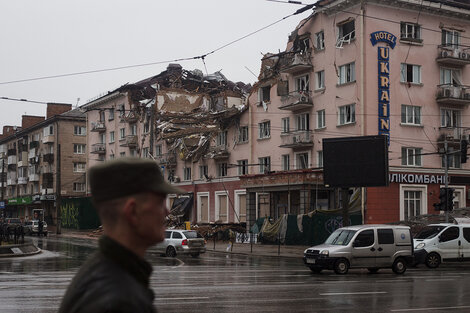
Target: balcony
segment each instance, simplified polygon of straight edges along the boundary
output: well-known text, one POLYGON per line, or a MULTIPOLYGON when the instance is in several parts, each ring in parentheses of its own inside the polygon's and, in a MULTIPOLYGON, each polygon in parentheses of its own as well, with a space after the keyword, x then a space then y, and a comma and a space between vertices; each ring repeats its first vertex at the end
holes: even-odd
POLYGON ((134 123, 138 121, 138 118, 134 111, 130 111, 126 113, 125 113, 120 116, 121 120, 121 122, 134 123))
POLYGON ((39 174, 35 173, 36 174, 29 174, 28 176, 28 180, 31 182, 38 182, 39 180, 39 174))
POLYGON ((137 145, 137 135, 128 135, 124 137, 126 138, 120 140, 120 146, 125 147, 135 148, 137 145))
POLYGON ((437 144, 438 148, 442 148, 442 150, 445 146, 445 142, 447 142, 448 148, 452 148, 456 150, 460 149, 460 146, 461 140, 465 139, 468 140, 467 136, 465 135, 464 134, 464 128, 460 127, 439 127, 439 138, 438 136, 437 144))
POLYGON ((91 149, 91 153, 98 154, 105 154, 106 152, 106 144, 104 143, 95 143, 97 144, 92 144, 91 149))
POLYGON ((54 154, 52 153, 48 153, 43 155, 43 161, 51 164, 54 163, 54 154))
POLYGON ((176 158, 176 154, 172 153, 165 153, 167 154, 156 155, 155 157, 155 161, 160 165, 162 165, 171 168, 175 167, 177 163, 176 158))
POLYGON ((18 179, 18 183, 19 185, 23 185, 28 183, 28 177, 19 177, 18 179))
POLYGON ((106 127, 104 123, 105 122, 92 122, 91 125, 91 132, 102 132, 106 131, 106 127))
POLYGON ((281 136, 281 145, 278 147, 285 148, 301 148, 312 147, 313 145, 312 132, 309 130, 297 130, 299 131, 294 131, 286 133, 282 133, 281 136))
POLYGON ((310 52, 303 52, 301 53, 290 53, 286 54, 281 58, 280 63, 281 63, 280 68, 281 73, 294 74, 307 71, 312 71, 313 67, 311 63, 311 56, 310 52))
POLYGON ((210 147, 209 151, 206 156, 206 157, 211 158, 215 160, 219 160, 228 159, 230 155, 227 145, 217 145, 219 146, 210 147))
POLYGON ((29 165, 28 162, 28 152, 20 152, 19 159, 21 159, 22 160, 18 160, 17 165, 19 167, 25 167, 29 165))
POLYGON ((54 135, 47 135, 49 136, 44 136, 42 140, 42 142, 43 144, 54 143, 55 139, 54 140, 54 135))
POLYGON ((285 96, 282 96, 281 99, 282 105, 278 109, 284 110, 295 111, 303 109, 307 109, 313 107, 313 102, 311 96, 311 91, 294 91, 285 96))
POLYGON ((463 66, 470 64, 470 48, 456 48, 439 46, 438 51, 438 56, 436 60, 440 65, 463 66))
POLYGON ((7 184, 8 186, 12 185, 16 185, 17 183, 17 178, 8 178, 7 180, 7 184))
POLYGON ((439 104, 452 105, 466 105, 470 104, 470 86, 464 86, 462 85, 456 86, 449 84, 444 84, 442 85, 438 85, 438 89, 437 93, 436 100, 439 104))
POLYGON ((7 160, 7 164, 10 165, 16 165, 17 163, 17 156, 15 155, 9 155, 7 160))

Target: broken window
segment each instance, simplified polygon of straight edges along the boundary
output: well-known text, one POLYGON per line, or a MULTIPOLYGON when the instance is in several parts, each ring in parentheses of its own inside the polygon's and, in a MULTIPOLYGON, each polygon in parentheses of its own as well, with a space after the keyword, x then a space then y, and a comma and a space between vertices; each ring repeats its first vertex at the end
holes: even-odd
POLYGON ((238 169, 238 175, 244 175, 248 174, 248 160, 239 160, 237 161, 238 169))
POLYGON ((124 104, 120 104, 122 105, 119 105, 119 117, 124 117, 125 113, 125 108, 124 104))
POLYGON ((324 33, 325 32, 321 31, 315 34, 315 48, 318 50, 323 50, 325 48, 324 43, 324 33))
POLYGON ((239 143, 241 143, 248 142, 249 138, 248 137, 248 126, 241 126, 239 129, 239 143))
POLYGON ((295 85, 296 91, 300 92, 301 91, 309 91, 309 75, 305 75, 303 76, 297 77, 295 81, 295 85))
POLYGON ((208 166, 206 165, 200 165, 199 168, 199 178, 202 179, 206 179, 210 178, 208 176, 208 166))
POLYGON ((227 176, 227 163, 218 163, 217 168, 217 176, 219 177, 223 177, 227 176))
POLYGON ((183 180, 187 181, 191 180, 191 168, 189 167, 185 167, 183 170, 183 180))
POLYGON ((270 91, 271 87, 270 85, 268 86, 260 87, 258 91, 258 95, 259 99, 258 99, 260 103, 269 103, 270 101, 270 91))
POLYGON ((216 144, 217 146, 221 146, 225 147, 227 144, 227 131, 223 131, 223 132, 217 134, 216 140, 216 144))
POLYGON ((338 83, 339 85, 344 84, 355 81, 355 64, 353 61, 352 63, 346 64, 339 67, 339 78, 338 83))
POLYGON ((277 84, 277 95, 280 96, 285 96, 289 94, 289 85, 287 79, 286 81, 280 80, 277 84))
POLYGON ((270 157, 263 157, 258 159, 260 173, 262 173, 263 174, 268 172, 269 170, 270 172, 270 157))
POLYGON ((342 41, 342 43, 350 43, 351 40, 355 38, 355 23, 354 19, 350 19, 344 22, 338 23, 338 39, 342 41))
POLYGON ((349 104, 351 105, 347 105, 339 107, 339 118, 338 125, 343 125, 353 123, 355 122, 355 105, 353 104, 349 104))
POLYGON ((300 153, 296 154, 296 168, 299 169, 307 169, 308 167, 308 152, 304 152, 306 153, 300 153))
POLYGON ((258 124, 259 126, 259 139, 268 138, 270 137, 270 121, 266 121, 258 124))

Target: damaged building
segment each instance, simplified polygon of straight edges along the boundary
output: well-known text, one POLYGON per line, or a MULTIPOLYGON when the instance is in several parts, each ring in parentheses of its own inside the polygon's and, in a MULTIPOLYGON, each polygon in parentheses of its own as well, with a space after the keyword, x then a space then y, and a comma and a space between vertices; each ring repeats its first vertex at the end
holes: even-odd
POLYGON ((206 76, 199 70, 187 71, 178 64, 170 64, 164 72, 136 83, 124 85, 87 103, 82 108, 87 114, 89 167, 101 161, 127 156, 145 157, 153 159, 159 164, 166 179, 188 192, 175 201, 177 195, 170 195, 168 199, 168 207, 174 209, 173 215, 178 221, 189 220, 194 223, 207 223, 211 222, 232 223, 245 222, 246 209, 244 193, 240 191, 237 167, 231 157, 231 152, 237 145, 244 144, 247 137, 240 137, 240 118, 247 109, 246 98, 251 86, 229 81, 220 71, 206 76))

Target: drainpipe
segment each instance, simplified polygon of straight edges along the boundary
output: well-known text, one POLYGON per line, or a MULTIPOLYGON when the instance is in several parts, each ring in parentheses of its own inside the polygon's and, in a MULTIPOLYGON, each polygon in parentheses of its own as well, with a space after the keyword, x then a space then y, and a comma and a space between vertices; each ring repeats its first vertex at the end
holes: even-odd
MULTIPOLYGON (((360 69, 361 76, 360 83, 360 93, 361 117, 361 135, 364 136, 366 132, 366 109, 367 107, 365 101, 365 68, 364 63, 365 59, 364 55, 365 51, 364 49, 365 41, 365 33, 364 4, 361 0, 361 7, 359 19, 360 19, 361 34, 360 47, 360 60, 361 64, 360 69)), ((366 189, 363 187, 361 187, 361 206, 362 224, 366 223, 365 222, 365 203, 366 189)))

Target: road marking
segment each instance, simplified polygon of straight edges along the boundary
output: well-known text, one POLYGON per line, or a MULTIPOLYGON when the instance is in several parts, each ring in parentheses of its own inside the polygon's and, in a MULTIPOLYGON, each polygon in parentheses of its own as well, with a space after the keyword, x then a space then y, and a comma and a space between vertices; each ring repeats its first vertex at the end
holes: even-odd
POLYGON ((206 300, 210 298, 208 297, 179 297, 175 298, 155 298, 155 300, 160 301, 166 300, 170 301, 177 300, 206 300))
POLYGON ((440 310, 459 309, 466 309, 470 308, 470 306, 456 306, 452 307, 429 307, 425 308, 405 309, 399 309, 391 310, 391 312, 402 312, 417 311, 421 311, 436 310, 440 310))
POLYGON ((375 292, 354 292, 336 293, 321 293, 318 295, 325 296, 329 296, 346 295, 358 295, 375 294, 385 294, 388 292, 382 291, 377 291, 375 292))
POLYGON ((433 282, 448 281, 453 281, 456 279, 448 278, 443 278, 441 279, 437 278, 435 279, 426 279, 425 281, 429 282, 433 282))

